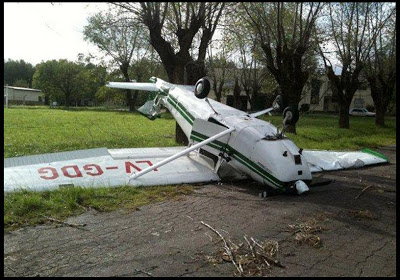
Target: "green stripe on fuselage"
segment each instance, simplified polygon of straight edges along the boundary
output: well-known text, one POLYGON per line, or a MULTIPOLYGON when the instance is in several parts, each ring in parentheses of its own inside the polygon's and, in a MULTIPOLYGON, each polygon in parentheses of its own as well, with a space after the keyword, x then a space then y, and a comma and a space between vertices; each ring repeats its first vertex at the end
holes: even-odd
MULTIPOLYGON (((271 183, 279 187, 283 187, 283 183, 258 165, 230 146, 219 141, 215 140, 206 145, 219 150, 227 152, 229 154, 233 157, 239 162, 271 183)), ((206 136, 199 133, 193 130, 190 138, 199 142, 203 141, 210 138, 206 136)))
MULTIPOLYGON (((244 165, 251 170, 272 184, 279 187, 284 187, 283 182, 282 182, 266 171, 261 167, 230 146, 226 144, 216 140, 206 145, 221 151, 227 152, 233 156, 238 162, 244 165)), ((181 114, 184 119, 190 123, 192 126, 195 118, 187 111, 185 107, 172 96, 168 95, 167 101, 181 114)), ((190 139, 200 142, 210 138, 206 136, 194 131, 193 130, 190 139)))
POLYGON ((182 116, 182 117, 192 125, 193 125, 194 121, 195 118, 189 113, 183 105, 176 100, 173 96, 169 95, 168 96, 167 100, 182 116))

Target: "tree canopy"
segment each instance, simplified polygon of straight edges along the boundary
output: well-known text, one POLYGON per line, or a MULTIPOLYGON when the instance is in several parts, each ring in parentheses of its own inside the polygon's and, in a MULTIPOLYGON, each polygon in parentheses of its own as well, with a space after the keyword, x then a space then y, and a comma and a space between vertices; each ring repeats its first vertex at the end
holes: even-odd
POLYGON ((13 86, 32 87, 32 80, 35 69, 32 64, 28 63, 23 60, 13 60, 9 59, 6 61, 4 61, 4 83, 13 86))

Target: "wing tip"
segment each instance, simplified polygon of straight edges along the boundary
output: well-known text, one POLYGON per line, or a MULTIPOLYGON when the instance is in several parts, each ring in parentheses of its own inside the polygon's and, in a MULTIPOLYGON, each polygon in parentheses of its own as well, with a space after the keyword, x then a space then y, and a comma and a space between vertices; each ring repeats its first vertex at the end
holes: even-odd
POLYGON ((366 153, 367 153, 380 158, 386 161, 387 162, 389 162, 389 158, 382 154, 376 151, 366 148, 365 148, 360 151, 366 153))

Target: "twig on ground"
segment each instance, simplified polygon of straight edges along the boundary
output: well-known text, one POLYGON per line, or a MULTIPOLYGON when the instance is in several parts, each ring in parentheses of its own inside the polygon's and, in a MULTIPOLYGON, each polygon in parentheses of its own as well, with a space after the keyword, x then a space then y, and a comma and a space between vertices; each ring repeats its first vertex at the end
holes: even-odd
POLYGON ((86 226, 86 224, 75 224, 66 222, 53 218, 42 215, 42 216, 50 221, 66 225, 72 227, 76 228, 80 228, 86 226))
POLYGON ((136 269, 135 268, 135 272, 143 273, 151 277, 152 277, 154 276, 150 273, 142 270, 136 269))
POLYGON ((214 232, 220 237, 224 244, 224 247, 223 247, 225 251, 229 257, 231 261, 234 265, 240 274, 241 275, 243 274, 243 270, 240 264, 238 266, 236 263, 232 252, 227 243, 225 239, 219 232, 209 225, 201 221, 201 225, 202 224, 210 229, 214 232))
POLYGON ((361 196, 362 193, 366 191, 366 190, 372 186, 373 185, 370 185, 366 187, 359 193, 361 194, 359 194, 354 198, 357 199, 361 196))
MULTIPOLYGON (((255 250, 254 252, 254 248, 253 244, 252 246, 245 235, 244 238, 248 244, 254 258, 256 257, 255 250)), ((253 240, 254 244, 255 244, 255 243, 253 240)))

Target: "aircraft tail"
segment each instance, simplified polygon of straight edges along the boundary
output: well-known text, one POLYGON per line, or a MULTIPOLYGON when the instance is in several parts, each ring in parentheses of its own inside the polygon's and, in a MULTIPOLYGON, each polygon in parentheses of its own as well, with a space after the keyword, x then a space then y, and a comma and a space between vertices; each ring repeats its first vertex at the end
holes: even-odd
POLYGON ((154 99, 151 99, 147 101, 146 102, 144 105, 137 109, 138 112, 147 117, 151 120, 153 120, 160 117, 161 112, 161 108, 160 103, 161 97, 156 96, 154 99))

